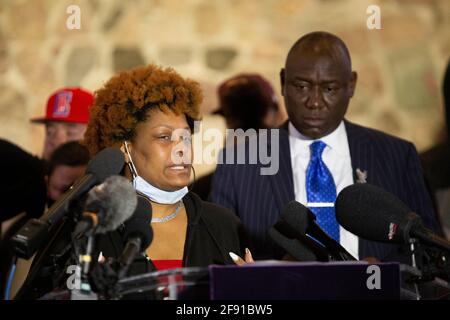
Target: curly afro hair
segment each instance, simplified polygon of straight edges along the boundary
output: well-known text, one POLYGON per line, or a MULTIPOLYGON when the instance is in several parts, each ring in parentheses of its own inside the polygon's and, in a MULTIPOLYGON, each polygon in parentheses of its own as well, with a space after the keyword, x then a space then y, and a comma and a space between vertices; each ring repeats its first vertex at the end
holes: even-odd
POLYGON ((199 108, 203 98, 199 84, 194 81, 182 78, 173 68, 164 68, 154 65, 143 66, 127 71, 122 72, 110 79, 102 88, 95 92, 95 99, 90 111, 90 118, 84 138, 83 143, 88 149, 91 155, 95 155, 104 148, 116 145, 121 141, 133 139, 137 124, 146 120, 149 115, 148 110, 156 108, 164 112, 171 111, 178 115, 185 114, 192 132, 194 120, 201 119, 199 108))

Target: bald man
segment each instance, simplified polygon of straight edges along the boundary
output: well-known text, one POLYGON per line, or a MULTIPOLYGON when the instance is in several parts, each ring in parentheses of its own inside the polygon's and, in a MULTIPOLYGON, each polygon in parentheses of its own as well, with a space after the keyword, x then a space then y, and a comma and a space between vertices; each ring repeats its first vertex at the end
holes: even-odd
POLYGON ((351 123, 344 118, 356 86, 357 74, 352 68, 350 54, 344 42, 335 35, 324 32, 313 32, 302 37, 296 42, 288 53, 285 65, 280 74, 282 92, 289 119, 279 130, 279 171, 273 175, 260 175, 262 164, 222 164, 217 167, 213 181, 210 200, 233 210, 240 218, 248 230, 253 246, 253 256, 258 259, 282 257, 283 251, 269 239, 267 232, 278 219, 282 210, 290 201, 295 200, 307 206, 313 211, 320 226, 357 259, 400 260, 402 248, 394 245, 371 242, 357 237, 343 228, 337 223, 334 210, 334 201, 341 190, 351 184, 366 182, 380 187, 392 193, 402 200, 415 212, 421 215, 426 225, 435 231, 437 227, 429 196, 425 187, 416 150, 412 143, 380 132, 351 123))

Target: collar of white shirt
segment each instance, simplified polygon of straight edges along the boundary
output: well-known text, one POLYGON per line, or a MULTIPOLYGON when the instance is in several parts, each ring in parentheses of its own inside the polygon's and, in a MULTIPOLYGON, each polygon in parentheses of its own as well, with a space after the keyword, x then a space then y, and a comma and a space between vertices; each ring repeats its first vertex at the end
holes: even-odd
POLYGON ((289 136, 290 142, 293 147, 292 150, 295 154, 291 154, 292 158, 298 155, 307 156, 308 158, 310 154, 309 145, 315 141, 320 140, 326 144, 330 148, 340 156, 350 156, 346 131, 344 121, 342 121, 339 125, 334 131, 327 135, 319 139, 312 139, 304 135, 297 130, 291 122, 289 122, 288 127, 289 136))

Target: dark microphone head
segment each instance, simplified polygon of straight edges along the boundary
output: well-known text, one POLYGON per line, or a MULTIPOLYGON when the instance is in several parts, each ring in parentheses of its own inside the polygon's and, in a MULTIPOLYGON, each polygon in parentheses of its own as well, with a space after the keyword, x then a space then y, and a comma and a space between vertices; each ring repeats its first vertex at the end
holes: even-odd
POLYGON ((279 246, 284 249, 287 253, 298 261, 328 261, 328 254, 324 247, 313 240, 306 235, 307 229, 309 225, 310 213, 308 208, 296 201, 291 201, 284 207, 279 219, 269 231, 269 235, 275 242, 279 246))
POLYGON ((85 205, 86 211, 97 213, 98 223, 95 232, 100 234, 112 231, 116 229, 133 215, 137 206, 137 196, 131 182, 124 177, 115 175, 109 177, 101 184, 91 189, 88 194, 85 205))
POLYGON ((124 166, 125 160, 123 153, 117 148, 108 147, 99 152, 88 164, 86 171, 87 174, 93 174, 97 179, 97 181, 102 182, 108 177, 115 174, 119 174, 124 166))
POLYGON ((353 184, 343 189, 338 196, 335 205, 337 221, 347 230, 365 239, 376 241, 396 243, 402 243, 407 242, 409 238, 408 234, 411 227, 420 223, 420 218, 415 214, 399 199, 390 193, 378 187, 365 183, 363 184, 353 184))
POLYGON ((299 240, 287 237, 282 234, 274 227, 268 230, 269 235, 275 243, 283 249, 283 250, 297 261, 306 262, 311 261, 315 261, 319 260, 317 256, 305 245, 300 242, 299 240))
POLYGON ((282 212, 280 217, 282 221, 284 221, 293 229, 298 233, 302 235, 306 234, 309 222, 308 220, 309 210, 305 206, 300 203, 296 201, 290 201, 284 208, 282 212))
POLYGON ((149 200, 138 194, 137 197, 137 206, 135 211, 130 219, 125 222, 125 230, 123 239, 125 243, 132 238, 141 238, 141 251, 145 250, 150 244, 153 238, 153 232, 151 226, 152 208, 149 200))

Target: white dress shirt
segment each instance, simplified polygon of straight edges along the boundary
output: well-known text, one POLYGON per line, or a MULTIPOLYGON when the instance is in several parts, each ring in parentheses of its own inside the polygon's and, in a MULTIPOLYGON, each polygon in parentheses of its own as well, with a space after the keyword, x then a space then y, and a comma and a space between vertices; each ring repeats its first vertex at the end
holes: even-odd
MULTIPOLYGON (((332 174, 336 187, 337 194, 346 187, 354 183, 349 146, 344 122, 342 121, 338 127, 331 133, 326 136, 319 139, 327 145, 322 154, 322 159, 332 174)), ((288 128, 289 134, 289 140, 294 184, 295 200, 308 207, 307 201, 306 182, 306 173, 310 158, 310 151, 309 146, 314 140, 303 135, 289 122, 288 128)), ((352 255, 358 259, 358 237, 340 226, 340 244, 352 255)))

